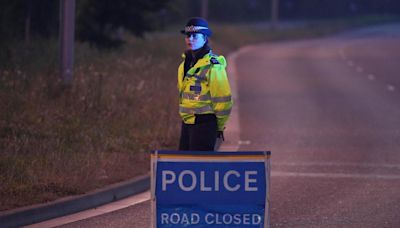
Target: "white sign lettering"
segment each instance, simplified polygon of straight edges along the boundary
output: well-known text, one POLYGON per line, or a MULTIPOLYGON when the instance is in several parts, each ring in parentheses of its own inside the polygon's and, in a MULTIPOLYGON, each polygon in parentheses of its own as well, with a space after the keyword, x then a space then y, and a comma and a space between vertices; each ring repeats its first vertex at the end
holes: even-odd
POLYGON ((200 221, 200 215, 196 213, 190 213, 192 214, 184 213, 174 213, 170 214, 166 213, 161 213, 161 224, 171 224, 178 225, 176 224, 187 225, 191 225, 198 224, 200 221))
POLYGON ((168 186, 178 184, 179 189, 187 192, 194 191, 196 188, 202 192, 220 191, 221 187, 226 190, 232 192, 238 191, 242 188, 247 192, 258 191, 256 175, 257 175, 257 170, 252 170, 244 171, 244 175, 239 172, 235 170, 229 170, 224 173, 221 173, 222 181, 222 187, 220 184, 220 171, 215 171, 211 173, 207 173, 204 171, 200 171, 199 175, 191 170, 184 170, 179 173, 175 173, 174 171, 170 170, 162 170, 162 191, 167 191, 168 186), (207 182, 210 185, 206 185, 207 182))
POLYGON ((160 213, 160 223, 164 225, 170 224, 177 225, 196 225, 200 223, 210 225, 221 225, 225 226, 232 225, 258 225, 262 223, 262 216, 258 214, 253 214, 243 213, 245 214, 237 213, 233 214, 227 213, 222 214, 216 213, 208 213, 204 215, 201 215, 197 213, 160 213))

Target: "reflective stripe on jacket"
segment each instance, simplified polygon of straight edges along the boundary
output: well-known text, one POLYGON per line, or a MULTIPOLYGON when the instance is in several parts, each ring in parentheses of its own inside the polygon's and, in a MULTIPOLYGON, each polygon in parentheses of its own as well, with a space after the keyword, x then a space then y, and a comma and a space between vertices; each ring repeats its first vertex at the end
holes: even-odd
POLYGON ((184 122, 188 124, 195 124, 195 114, 206 114, 213 113, 217 116, 218 130, 223 130, 226 122, 228 119, 233 103, 231 96, 231 92, 225 68, 226 68, 226 59, 222 56, 218 56, 208 53, 203 58, 199 59, 195 65, 184 75, 184 60, 180 65, 178 69, 178 88, 180 96, 179 101, 179 112, 184 122))

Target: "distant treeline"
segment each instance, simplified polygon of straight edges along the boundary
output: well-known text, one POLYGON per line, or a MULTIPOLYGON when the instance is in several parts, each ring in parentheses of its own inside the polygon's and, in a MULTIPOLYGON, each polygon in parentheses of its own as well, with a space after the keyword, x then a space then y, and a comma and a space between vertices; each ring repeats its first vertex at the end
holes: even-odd
MULTIPOLYGON (((272 0, 134 0, 120 0, 116 1, 104 0, 76 0, 76 36, 78 40, 85 41, 100 47, 118 46, 122 41, 121 35, 125 30, 141 37, 146 31, 161 29, 170 24, 183 23, 187 17, 201 15, 202 4, 207 3, 207 11, 208 19, 221 22, 262 21, 270 18, 272 0)), ((60 0, 1 0, 0 5, 0 41, 3 46, 11 41, 28 40, 38 37, 54 37, 58 36, 60 0)), ((279 0, 279 18, 284 20, 293 19, 309 19, 347 17, 371 14, 400 14, 400 0, 279 0)))
MULTIPOLYGON (((78 40, 86 41, 99 46, 114 46, 119 44, 121 40, 119 36, 122 30, 127 30, 140 37, 145 32, 159 27, 159 16, 168 6, 169 0, 120 0, 116 1, 104 0, 76 0, 76 36, 78 40)), ((28 41, 33 38, 42 37, 53 37, 58 36, 60 16, 60 0, 1 0, 0 5, 0 43, 24 39, 28 41)))
MULTIPOLYGON (((279 17, 284 20, 293 19, 319 19, 345 17, 351 17, 363 15, 378 14, 400 14, 400 0, 278 0, 279 4, 279 17)), ((266 20, 270 19, 271 9, 271 0, 216 0, 218 1, 208 0, 209 4, 209 18, 211 19, 223 21, 244 21, 249 20, 253 21, 266 20)), ((197 0, 197 2, 201 2, 203 0, 197 0)), ((192 12, 194 11, 192 7, 192 12)))

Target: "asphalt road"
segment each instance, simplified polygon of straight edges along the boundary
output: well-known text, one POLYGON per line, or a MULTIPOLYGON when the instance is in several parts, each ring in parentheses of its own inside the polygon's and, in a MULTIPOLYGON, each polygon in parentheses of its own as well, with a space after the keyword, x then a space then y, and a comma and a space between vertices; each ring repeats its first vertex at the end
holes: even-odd
MULTIPOLYGON (((364 29, 322 39, 275 43, 243 48, 235 57, 236 116, 228 133, 224 148, 235 148, 243 151, 250 150, 272 150, 271 209, 271 227, 400 227, 400 24, 364 29)), ((62 227, 148 227, 150 222, 150 205, 148 201, 143 203, 100 216, 69 224, 62 227)))

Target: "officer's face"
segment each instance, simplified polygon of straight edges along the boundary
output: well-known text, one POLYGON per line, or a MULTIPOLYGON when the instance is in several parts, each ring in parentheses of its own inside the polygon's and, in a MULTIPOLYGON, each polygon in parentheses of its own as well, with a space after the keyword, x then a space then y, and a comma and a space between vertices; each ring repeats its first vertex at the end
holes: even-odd
POLYGON ((190 34, 186 34, 185 42, 187 46, 188 49, 192 50, 196 50, 203 47, 206 42, 206 37, 201 33, 188 33, 190 34))

